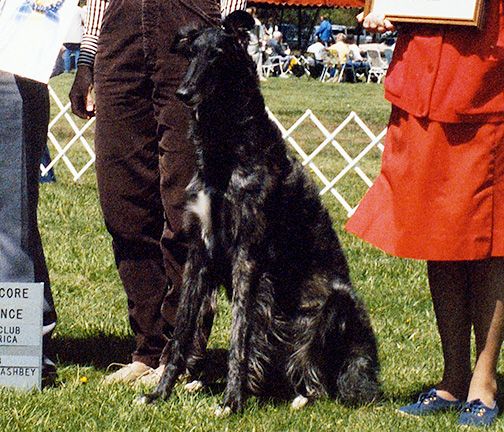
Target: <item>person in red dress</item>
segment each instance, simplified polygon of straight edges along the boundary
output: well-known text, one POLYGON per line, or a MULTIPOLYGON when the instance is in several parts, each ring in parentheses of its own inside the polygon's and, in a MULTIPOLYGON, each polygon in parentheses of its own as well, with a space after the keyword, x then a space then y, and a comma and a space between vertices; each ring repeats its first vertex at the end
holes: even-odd
MULTIPOLYGON (((460 425, 484 426, 492 423, 499 412, 494 398, 497 390, 497 363, 504 333, 504 14, 504 0, 488 0, 484 28, 451 25, 403 24, 399 27, 399 36, 385 83, 385 97, 393 104, 380 174, 344 228, 391 255, 427 261, 429 283, 444 355, 444 371, 442 381, 433 389, 421 395, 416 403, 399 409, 404 414, 423 415, 461 407, 460 425), (477 357, 475 368, 471 372, 470 339, 472 326, 475 333, 477 357)), ((358 17, 367 30, 383 32, 396 28, 382 14, 373 13, 358 17)))

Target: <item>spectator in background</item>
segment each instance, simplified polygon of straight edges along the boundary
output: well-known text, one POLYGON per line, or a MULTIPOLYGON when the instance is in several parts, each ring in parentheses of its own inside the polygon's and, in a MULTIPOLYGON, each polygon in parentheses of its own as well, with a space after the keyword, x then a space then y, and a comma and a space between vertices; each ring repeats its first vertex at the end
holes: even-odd
POLYGON ((348 35, 346 40, 349 52, 347 58, 346 64, 351 68, 353 68, 354 73, 352 78, 355 80, 355 75, 364 75, 367 81, 370 65, 363 57, 360 50, 359 46, 355 42, 355 35, 348 35))
MULTIPOLYGON (((307 48, 307 53, 314 55, 312 61, 312 57, 307 56, 309 67, 311 77, 315 78, 319 78, 324 69, 324 63, 329 60, 329 52, 325 45, 319 40, 307 48)), ((334 74, 334 68, 332 68, 333 72, 334 74)))
POLYGON ((263 59, 263 50, 265 42, 265 32, 264 28, 262 24, 258 18, 256 8, 247 8, 247 12, 251 14, 254 18, 255 24, 254 28, 248 33, 250 38, 248 48, 248 52, 256 64, 257 66, 257 73, 261 81, 266 81, 266 79, 263 75, 262 67, 263 59))
POLYGON ((275 31, 275 27, 271 18, 270 17, 264 27, 265 35, 265 42, 266 42, 272 38, 273 38, 273 32, 275 31))
POLYGON ((316 40, 318 41, 311 45, 307 48, 307 53, 313 54, 314 58, 316 62, 322 64, 325 59, 329 51, 328 50, 324 44, 319 40, 316 40))
MULTIPOLYGON (((44 175, 42 175, 42 170, 40 173, 39 178, 39 182, 42 183, 47 183, 56 182, 56 177, 54 169, 54 167, 51 167, 49 171, 44 175)), ((52 162, 51 159, 50 152, 48 147, 46 144, 44 152, 41 159, 41 165, 45 168, 52 162)))
MULTIPOLYGON (((368 63, 363 58, 358 47, 354 42, 354 36, 347 36, 343 33, 339 33, 336 38, 336 43, 332 45, 328 48, 331 53, 337 55, 340 67, 344 68, 344 82, 357 82, 358 75, 363 75, 367 78, 370 67, 368 63)), ((334 80, 339 79, 336 76, 334 80)))
POLYGON ((355 62, 361 62, 365 61, 363 57, 362 56, 359 46, 355 43, 355 36, 353 35, 348 35, 346 39, 347 47, 348 45, 349 55, 350 59, 351 59, 355 62))
POLYGON ((83 28, 86 17, 86 12, 84 8, 79 5, 79 0, 77 0, 73 20, 67 33, 64 43, 65 50, 63 53, 64 72, 69 74, 72 70, 72 56, 74 60, 73 65, 77 68, 78 61, 83 33, 83 28))
POLYGON ((346 63, 348 55, 350 50, 346 41, 347 36, 343 33, 338 33, 336 37, 336 42, 328 47, 329 51, 333 52, 333 53, 338 55, 338 57, 340 64, 346 63))
POLYGON ((280 56, 280 60, 282 64, 282 69, 285 70, 287 69, 292 57, 290 54, 290 48, 284 48, 282 43, 283 37, 282 33, 277 30, 273 32, 273 38, 269 40, 266 45, 271 49, 271 56, 280 56))
POLYGON ((322 15, 320 19, 321 19, 321 23, 315 34, 315 37, 318 37, 323 44, 327 47, 329 46, 332 40, 332 26, 330 22, 327 18, 326 16, 322 15))

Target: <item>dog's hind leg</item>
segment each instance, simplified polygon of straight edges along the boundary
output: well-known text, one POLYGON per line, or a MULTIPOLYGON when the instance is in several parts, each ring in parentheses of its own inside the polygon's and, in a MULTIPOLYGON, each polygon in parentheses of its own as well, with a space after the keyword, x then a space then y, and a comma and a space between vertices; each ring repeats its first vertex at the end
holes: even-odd
POLYGON ((354 405, 373 402, 380 396, 381 392, 377 377, 377 370, 376 361, 368 354, 356 351, 349 356, 346 362, 343 366, 343 370, 337 380, 337 385, 339 393, 339 397, 342 402, 354 405))
MULTIPOLYGON (((369 320, 363 306, 352 291, 351 287, 342 283, 335 283, 333 289, 316 314, 306 314, 301 316, 296 327, 296 336, 295 350, 289 360, 287 372, 295 390, 301 395, 310 398, 325 396, 337 396, 344 402, 355 404, 369 402, 376 398, 379 393, 378 372, 378 362, 376 344, 369 320)), ((296 398, 293 408, 300 404, 301 399, 296 398)))
POLYGON ((376 399, 380 394, 380 387, 378 378, 379 366, 376 342, 369 318, 364 306, 349 287, 343 284, 335 284, 334 294, 330 296, 326 309, 326 318, 319 328, 320 338, 333 347, 325 351, 329 354, 328 361, 338 359, 339 367, 338 373, 329 378, 332 388, 336 387, 339 398, 343 402, 353 404, 367 403, 376 399), (340 344, 339 350, 333 348, 340 344))

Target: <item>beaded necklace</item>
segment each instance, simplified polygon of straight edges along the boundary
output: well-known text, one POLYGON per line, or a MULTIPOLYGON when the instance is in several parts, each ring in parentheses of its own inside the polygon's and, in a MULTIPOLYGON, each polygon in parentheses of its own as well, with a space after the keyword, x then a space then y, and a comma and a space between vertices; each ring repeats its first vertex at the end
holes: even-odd
POLYGON ((44 4, 45 2, 42 0, 35 0, 33 1, 29 0, 25 0, 25 2, 20 6, 18 11, 22 14, 29 14, 33 11, 45 15, 49 19, 57 22, 59 19, 58 12, 65 0, 58 0, 54 3, 44 4))

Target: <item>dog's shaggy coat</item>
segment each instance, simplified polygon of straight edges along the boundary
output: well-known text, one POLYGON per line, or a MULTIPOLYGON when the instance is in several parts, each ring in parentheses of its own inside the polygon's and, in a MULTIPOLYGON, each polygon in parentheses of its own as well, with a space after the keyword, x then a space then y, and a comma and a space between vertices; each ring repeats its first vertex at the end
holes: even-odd
POLYGON ((216 305, 216 292, 223 284, 232 303, 232 320, 224 410, 236 412, 242 409, 247 393, 260 394, 279 384, 285 386, 290 392, 308 398, 330 396, 352 403, 369 402, 379 394, 377 349, 374 335, 365 309, 351 287, 347 265, 327 211, 322 205, 317 188, 300 163, 289 155, 279 130, 268 118, 260 91, 255 66, 247 53, 243 28, 249 26, 251 17, 243 12, 235 12, 219 27, 202 30, 188 30, 178 42, 177 50, 188 55, 190 64, 184 80, 177 92, 179 98, 195 110, 191 135, 196 147, 198 163, 197 173, 189 187, 185 227, 190 241, 176 328, 169 346, 169 361, 158 385, 152 394, 140 398, 141 403, 169 397, 178 376, 188 370, 192 373, 204 353, 216 305))

